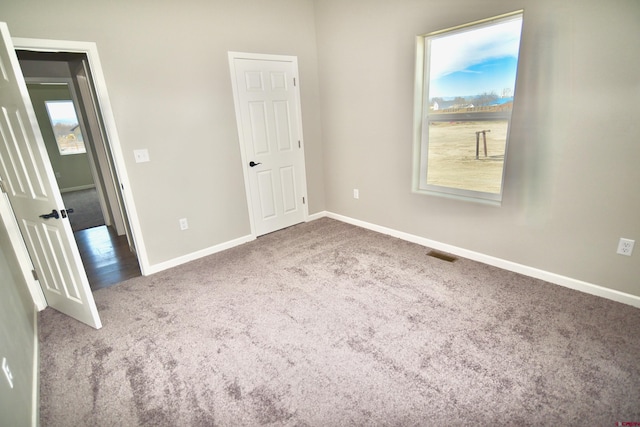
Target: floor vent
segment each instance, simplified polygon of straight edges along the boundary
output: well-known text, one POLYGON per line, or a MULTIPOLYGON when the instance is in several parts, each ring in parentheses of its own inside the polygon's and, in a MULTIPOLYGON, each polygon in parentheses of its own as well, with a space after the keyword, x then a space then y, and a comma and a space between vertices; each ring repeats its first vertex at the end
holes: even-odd
POLYGON ((457 258, 453 256, 437 251, 431 250, 431 251, 427 253, 427 255, 442 260, 449 262, 453 262, 457 260, 457 258))

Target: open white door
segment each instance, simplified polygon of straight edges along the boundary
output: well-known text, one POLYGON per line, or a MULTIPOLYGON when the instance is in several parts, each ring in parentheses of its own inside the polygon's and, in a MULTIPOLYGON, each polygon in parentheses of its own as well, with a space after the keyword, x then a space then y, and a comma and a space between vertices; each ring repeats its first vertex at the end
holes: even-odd
POLYGON ((230 53, 230 64, 241 149, 244 163, 245 181, 248 185, 248 200, 254 233, 259 236, 305 221, 308 211, 305 201, 306 185, 300 114, 299 92, 296 84, 297 64, 296 57, 230 53))
POLYGON ((37 122, 6 23, 0 22, 0 177, 8 197, 49 306, 97 329, 102 326, 72 231, 37 122))

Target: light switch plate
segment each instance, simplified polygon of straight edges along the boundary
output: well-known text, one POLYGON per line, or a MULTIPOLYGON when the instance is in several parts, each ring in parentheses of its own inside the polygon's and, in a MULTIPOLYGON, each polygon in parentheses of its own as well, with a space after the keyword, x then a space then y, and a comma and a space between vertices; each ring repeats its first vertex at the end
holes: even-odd
POLYGON ((149 153, 147 149, 136 149, 138 150, 134 150, 134 155, 136 163, 149 162, 150 160, 149 153))

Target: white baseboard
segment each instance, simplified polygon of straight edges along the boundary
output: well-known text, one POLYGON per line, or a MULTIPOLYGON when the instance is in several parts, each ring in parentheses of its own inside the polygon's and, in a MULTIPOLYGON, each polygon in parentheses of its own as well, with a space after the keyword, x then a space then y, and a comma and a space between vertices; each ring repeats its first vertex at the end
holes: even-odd
POLYGON ((327 212, 325 211, 321 211, 321 212, 309 215, 308 216, 306 222, 307 222, 313 221, 321 218, 327 217, 327 212))
POLYGON ((315 215, 319 218, 324 216, 404 240, 434 249, 450 253, 455 255, 514 272, 589 294, 601 297, 640 308, 640 297, 576 279, 506 260, 436 241, 352 218, 329 212, 323 212, 321 216, 315 215))
MULTIPOLYGON (((414 243, 503 269, 589 294, 601 297, 640 308, 640 297, 576 279, 510 261, 447 244, 382 226, 326 211, 322 211, 308 216, 306 221, 308 222, 327 217, 414 243)), ((248 242, 255 240, 254 236, 249 235, 161 263, 150 266, 149 270, 145 269, 145 275, 153 274, 248 242)))
POLYGON ((61 187, 60 191, 61 193, 65 193, 74 191, 78 191, 83 190, 95 188, 95 184, 87 184, 89 185, 84 185, 75 187, 71 187, 62 189, 61 187))
MULTIPOLYGON (((188 262, 193 261, 206 256, 246 243, 256 239, 251 234, 243 237, 226 242, 195 252, 157 264, 152 265, 144 269, 143 275, 147 276, 188 262)), ((313 214, 307 216, 306 222, 308 222, 326 217, 328 212, 323 211, 322 212, 313 214)))
POLYGON ((145 275, 153 274, 200 258, 246 243, 255 239, 254 235, 249 235, 235 239, 198 251, 160 263, 149 266, 145 271, 145 275))

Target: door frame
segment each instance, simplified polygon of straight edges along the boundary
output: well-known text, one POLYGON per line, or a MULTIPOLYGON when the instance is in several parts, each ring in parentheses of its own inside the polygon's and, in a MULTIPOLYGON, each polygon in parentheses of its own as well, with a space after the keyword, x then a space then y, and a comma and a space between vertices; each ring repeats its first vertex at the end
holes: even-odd
MULTIPOLYGON (((96 163, 94 150, 94 144, 91 138, 86 138, 85 147, 90 171, 99 201, 102 215, 106 226, 110 226, 114 222, 110 214, 110 204, 105 195, 100 184, 104 180, 100 173, 101 168, 96 163)), ((25 81, 27 85, 33 84, 62 83, 66 84, 67 86, 79 120, 79 124, 83 135, 91 135, 85 125, 86 120, 85 113, 81 107, 78 96, 73 83, 73 79, 69 77, 25 77, 25 81)), ((38 122, 42 130, 43 124, 38 122)))
POLYGON ((307 222, 309 215, 308 204, 309 206, 306 176, 306 158, 304 148, 305 146, 303 133, 299 75, 297 57, 289 55, 283 55, 252 53, 229 51, 228 56, 232 86, 237 127, 243 172, 244 183, 250 224, 251 234, 254 239, 257 237, 255 222, 253 214, 253 199, 251 195, 249 171, 249 160, 246 151, 243 135, 244 134, 241 119, 242 115, 239 101, 239 93, 237 85, 235 61, 237 59, 258 60, 280 62, 287 62, 292 64, 294 68, 294 77, 298 83, 295 86, 295 112, 296 118, 295 123, 299 131, 300 147, 302 159, 302 183, 303 187, 302 192, 306 200, 303 206, 304 221, 307 222))
POLYGON ((142 236, 141 226, 135 205, 125 165, 124 157, 117 130, 109 96, 96 43, 90 42, 12 37, 12 41, 16 50, 28 50, 42 52, 64 52, 85 54, 88 62, 96 97, 95 102, 100 112, 107 140, 106 144, 113 157, 113 165, 122 196, 126 220, 129 224, 131 234, 142 275, 147 275, 150 270, 147 252, 142 236))

